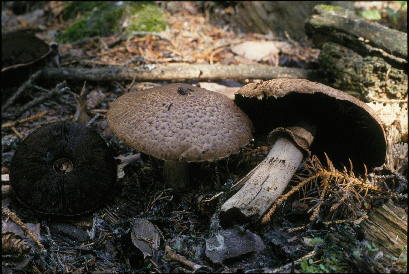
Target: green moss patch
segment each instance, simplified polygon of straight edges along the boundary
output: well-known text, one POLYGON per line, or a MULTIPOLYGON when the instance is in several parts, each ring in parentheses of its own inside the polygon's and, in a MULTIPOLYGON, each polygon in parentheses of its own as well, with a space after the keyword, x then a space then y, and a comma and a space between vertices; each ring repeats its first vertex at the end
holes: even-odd
POLYGON ((166 29, 166 19, 164 14, 154 3, 148 2, 71 2, 64 10, 63 16, 68 19, 75 18, 79 15, 83 17, 71 25, 62 35, 59 41, 64 42, 72 42, 83 39, 96 36, 108 36, 120 31, 123 23, 127 18, 130 22, 124 32, 129 33, 133 31, 146 31, 157 32, 166 29))

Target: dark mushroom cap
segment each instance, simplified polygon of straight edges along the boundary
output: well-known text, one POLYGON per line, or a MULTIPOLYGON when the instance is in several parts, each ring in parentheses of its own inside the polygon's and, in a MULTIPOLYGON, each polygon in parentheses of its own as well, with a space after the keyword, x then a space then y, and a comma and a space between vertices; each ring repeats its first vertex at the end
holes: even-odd
POLYGON ((362 102, 344 92, 334 89, 322 84, 300 79, 275 79, 268 81, 249 84, 243 87, 236 93, 235 102, 248 116, 252 120, 256 135, 262 135, 270 133, 274 128, 294 126, 298 121, 306 121, 316 126, 316 133, 310 149, 320 160, 325 161, 324 151, 333 162, 349 167, 349 158, 357 170, 363 170, 363 163, 369 168, 380 166, 384 163, 386 152, 386 142, 384 133, 380 120, 372 109, 362 102))
POLYGON ((42 40, 38 38, 34 35, 24 31, 21 30, 2 34, 2 71, 7 69, 12 66, 18 65, 22 65, 31 63, 43 58, 48 54, 52 52, 52 50, 49 45, 42 40))
MULTIPOLYGON (((18 84, 30 75, 30 69, 41 67, 47 64, 48 60, 54 56, 58 55, 58 46, 54 45, 55 44, 50 45, 38 38, 33 34, 31 34, 23 30, 20 30, 2 34, 2 66, 1 77, 7 81, 2 81, 2 86, 10 87, 18 84)), ((7 96, 2 96, 3 99, 7 96)))
POLYGON ((252 129, 251 122, 245 114, 227 97, 218 93, 186 84, 170 84, 143 91, 130 92, 120 97, 112 103, 107 115, 108 124, 112 131, 129 145, 142 152, 163 160, 183 161, 187 162, 196 161, 209 161, 221 158, 227 157, 231 154, 239 152, 240 148, 246 145, 252 137, 251 131, 252 129))
POLYGON ((35 211, 46 214, 67 215, 78 215, 92 210, 103 203, 111 192, 116 180, 117 167, 113 156, 104 140, 96 132, 82 124, 70 122, 56 122, 39 128, 26 137, 15 152, 10 165, 10 184, 18 200, 26 206, 35 211))

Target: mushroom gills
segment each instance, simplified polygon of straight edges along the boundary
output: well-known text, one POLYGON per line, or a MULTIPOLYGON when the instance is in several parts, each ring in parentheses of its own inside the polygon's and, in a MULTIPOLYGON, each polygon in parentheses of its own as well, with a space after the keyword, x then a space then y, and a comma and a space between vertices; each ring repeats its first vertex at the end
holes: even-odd
MULTIPOLYGON (((285 188, 301 162, 300 157, 290 157, 295 160, 288 166, 278 166, 269 168, 270 175, 263 171, 269 164, 270 159, 278 150, 283 154, 293 154, 295 150, 300 149, 306 158, 312 153, 323 160, 328 155, 334 164, 341 167, 353 162, 355 171, 360 170, 364 171, 381 165, 385 162, 386 150, 386 140, 379 118, 374 111, 362 102, 346 93, 321 84, 302 79, 287 79, 283 78, 248 84, 239 89, 236 93, 234 101, 248 116, 252 120, 256 135, 263 136, 272 131, 269 139, 276 142, 266 160, 262 162, 244 178, 231 189, 238 192, 222 206, 220 217, 221 225, 230 221, 242 223, 239 216, 246 222, 250 220, 254 221, 261 218, 267 208, 271 206, 285 188), (288 146, 280 148, 280 138, 289 138, 294 143, 295 147, 288 146), (282 179, 276 174, 289 173, 288 179, 282 179), (244 191, 253 188, 257 190, 248 192, 244 191), (262 192, 273 193, 272 197, 262 192), (298 125, 300 120, 305 122, 298 125), (241 187, 245 184, 250 186, 241 187)), ((278 159, 286 160, 287 155, 277 155, 278 159)))

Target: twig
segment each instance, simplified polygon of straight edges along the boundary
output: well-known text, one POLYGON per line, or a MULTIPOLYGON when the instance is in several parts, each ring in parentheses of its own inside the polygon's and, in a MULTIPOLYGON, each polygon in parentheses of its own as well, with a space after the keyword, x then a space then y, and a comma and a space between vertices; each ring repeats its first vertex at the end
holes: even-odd
POLYGON ((303 257, 298 259, 297 260, 293 262, 272 270, 271 272, 274 273, 281 273, 286 272, 291 269, 291 267, 301 264, 304 258, 305 259, 307 260, 315 256, 316 255, 316 251, 314 250, 303 257))
POLYGON ((94 123, 96 119, 100 117, 101 116, 100 113, 98 113, 92 118, 91 119, 86 125, 88 127, 94 123))
POLYGON ((69 87, 64 87, 66 84, 65 80, 64 82, 57 84, 55 88, 51 91, 47 90, 48 91, 47 93, 40 97, 38 97, 24 105, 19 110, 15 115, 17 117, 27 110, 58 94, 60 94, 65 91, 69 87))
POLYGON ((48 253, 47 252, 45 248, 40 242, 37 238, 23 223, 17 216, 17 215, 7 208, 6 207, 2 207, 2 214, 3 214, 8 217, 14 222, 27 234, 32 238, 41 249, 44 253, 48 253))
POLYGON ((48 80, 61 80, 74 79, 78 81, 102 81, 110 81, 114 80, 119 81, 131 81, 134 79, 137 81, 157 81, 189 79, 214 80, 237 79, 235 80, 256 79, 289 78, 311 79, 317 77, 317 71, 296 68, 280 67, 274 67, 266 65, 224 65, 216 64, 212 65, 208 64, 177 64, 173 65, 166 65, 146 66, 130 69, 115 67, 92 69, 69 68, 51 69, 46 69, 42 71, 40 78, 48 80))
POLYGON ((14 126, 10 128, 12 129, 12 130, 22 141, 24 138, 24 136, 23 136, 18 132, 14 126))
POLYGON ((94 109, 90 111, 92 115, 93 114, 102 113, 107 113, 108 110, 106 109, 94 109))
POLYGON ((99 40, 100 42, 103 46, 105 50, 109 50, 109 48, 107 44, 102 38, 102 36, 99 40))
POLYGON ((32 116, 27 118, 21 119, 17 121, 6 123, 1 126, 2 129, 5 128, 15 127, 16 125, 20 124, 37 119, 42 117, 46 115, 48 111, 44 111, 39 113, 38 113, 32 116))
POLYGON ((329 186, 329 178, 327 177, 326 176, 323 180, 323 188, 320 196, 318 205, 315 208, 312 215, 311 214, 310 221, 311 221, 315 220, 318 216, 320 211, 320 209, 325 200, 325 195, 329 186))
POLYGON ((213 60, 214 56, 224 50, 224 48, 220 48, 214 51, 210 54, 210 64, 213 65, 213 60))
POLYGON ((46 121, 43 123, 41 124, 44 125, 56 122, 68 120, 72 120, 74 117, 74 115, 70 115, 70 116, 58 118, 50 121, 46 121))
POLYGON ((170 246, 166 246, 165 249, 165 255, 172 260, 173 260, 191 268, 195 270, 196 272, 196 270, 201 268, 205 266, 200 265, 188 260, 182 256, 178 254, 175 253, 170 246))
POLYGON ((159 33, 154 32, 140 31, 135 31, 131 33, 131 36, 140 36, 147 35, 156 36, 163 40, 169 41, 170 43, 171 39, 166 36, 159 33))
MULTIPOLYGON (((331 220, 333 221, 322 222, 326 225, 335 224, 347 223, 346 222, 350 223, 354 223, 357 221, 351 220, 331 220)), ((307 225, 297 227, 288 229, 287 232, 290 233, 302 230, 307 228, 309 226, 307 225)), ((366 219, 368 216, 365 215, 366 219)))
POLYGON ((19 88, 14 94, 11 98, 9 98, 7 102, 3 105, 2 110, 2 115, 4 115, 5 111, 20 97, 27 88, 31 86, 33 81, 36 80, 41 73, 41 71, 37 71, 36 73, 32 74, 26 82, 21 86, 19 88))
POLYGON ((291 189, 289 192, 284 195, 283 195, 278 199, 277 200, 271 208, 265 215, 262 220, 262 224, 264 224, 270 220, 271 216, 275 211, 278 206, 282 204, 288 197, 300 189, 305 185, 310 182, 319 177, 319 176, 320 175, 316 174, 312 176, 303 181, 299 184, 291 189))
POLYGON ((156 262, 151 259, 149 261, 151 262, 155 269, 158 273, 163 273, 160 269, 158 265, 157 266, 156 262))
POLYGON ((93 42, 100 41, 101 36, 94 36, 96 37, 87 38, 74 42, 71 44, 73 47, 82 45, 83 44, 87 44, 93 42))

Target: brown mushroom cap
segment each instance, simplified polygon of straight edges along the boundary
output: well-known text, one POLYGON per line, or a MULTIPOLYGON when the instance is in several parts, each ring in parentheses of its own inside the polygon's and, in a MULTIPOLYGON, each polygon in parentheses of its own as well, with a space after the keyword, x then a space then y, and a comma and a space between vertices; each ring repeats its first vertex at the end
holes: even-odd
POLYGON ((348 167, 350 158, 355 168, 362 170, 364 164, 369 168, 380 166, 384 163, 386 152, 386 141, 380 120, 372 109, 362 102, 346 93, 321 84, 301 79, 276 79, 268 81, 249 84, 243 87, 236 93, 235 102, 248 116, 252 120, 255 130, 255 135, 267 134, 277 127, 289 127, 300 121, 306 121, 316 126, 316 134, 310 150, 321 159, 325 161, 324 151, 334 163, 339 163, 348 167))
POLYGON ((157 87, 143 91, 130 92, 120 97, 112 103, 107 115, 108 124, 115 134, 131 146, 142 152, 163 160, 191 162, 192 161, 209 161, 226 157, 234 153, 238 153, 240 148, 246 145, 252 137, 252 129, 251 122, 245 114, 227 97, 218 93, 186 84, 176 83, 157 87))

